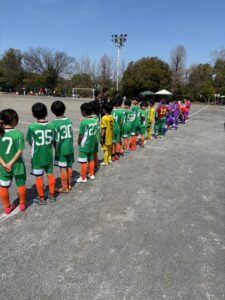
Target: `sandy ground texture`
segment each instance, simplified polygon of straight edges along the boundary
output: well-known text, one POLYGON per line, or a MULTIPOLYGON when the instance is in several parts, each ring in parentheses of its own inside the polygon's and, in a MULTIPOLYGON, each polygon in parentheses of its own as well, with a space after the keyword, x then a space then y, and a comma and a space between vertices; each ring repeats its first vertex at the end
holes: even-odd
MULTIPOLYGON (((224 129, 225 111, 223 107, 209 107, 201 105, 192 105, 191 117, 186 125, 181 125, 177 131, 169 131, 166 137, 146 143, 145 148, 129 154, 109 167, 102 167, 97 174, 95 181, 84 184, 75 184, 70 194, 59 196, 56 203, 48 203, 44 208, 31 203, 35 194, 34 179, 29 173, 30 163, 30 150, 28 145, 24 154, 28 171, 28 178, 27 182, 29 207, 23 214, 16 209, 9 217, 0 212, 0 299, 64 300, 71 299, 101 299, 204 300, 225 299, 225 273, 224 269, 225 261, 225 137, 224 129)), ((11 107, 18 111, 20 118, 19 129, 26 133, 28 123, 34 121, 30 112, 33 102, 42 101, 49 107, 56 98, 46 97, 14 97, 3 94, 0 98, 0 109, 11 107)), ((67 115, 72 118, 74 124, 75 154, 77 158, 77 129, 81 119, 79 108, 82 102, 70 99, 63 99, 67 107, 67 115)), ((17 199, 16 189, 14 183, 10 189, 11 200, 17 199)), ((79 167, 77 162, 74 166, 74 179, 78 176, 79 167)), ((49 112, 49 120, 54 117, 49 112)), ((54 169, 58 177, 59 171, 54 169)))

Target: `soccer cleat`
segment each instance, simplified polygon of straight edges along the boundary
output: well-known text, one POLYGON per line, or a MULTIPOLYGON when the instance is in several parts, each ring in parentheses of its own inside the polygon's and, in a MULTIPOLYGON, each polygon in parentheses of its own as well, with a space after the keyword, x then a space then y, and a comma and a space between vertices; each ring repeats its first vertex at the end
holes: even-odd
POLYGON ((56 200, 56 199, 55 195, 50 194, 49 193, 48 198, 50 201, 51 202, 55 202, 56 200))
POLYGON ((119 155, 115 155, 115 160, 119 160, 120 159, 119 155))
POLYGON ((79 183, 86 183, 87 182, 87 178, 83 179, 82 177, 79 177, 76 182, 79 183))
POLYGON ((130 150, 125 150, 124 153, 129 154, 130 152, 130 150))
POLYGON ((33 203, 40 205, 46 205, 46 200, 44 198, 42 199, 38 197, 37 197, 33 199, 33 203))
POLYGON ((115 161, 116 160, 116 156, 113 156, 112 159, 112 161, 115 161))
POLYGON ((26 205, 23 203, 19 205, 19 208, 21 212, 25 211, 26 209, 26 205))
MULTIPOLYGON (((101 162, 101 166, 108 166, 108 163, 103 162, 101 162)), ((111 163, 113 162, 108 162, 111 163)))
POLYGON ((88 176, 93 182, 95 179, 95 175, 88 175, 88 176))
POLYGON ((9 206, 11 207, 8 207, 4 208, 4 212, 5 214, 9 214, 15 209, 15 205, 13 204, 11 205, 9 206))

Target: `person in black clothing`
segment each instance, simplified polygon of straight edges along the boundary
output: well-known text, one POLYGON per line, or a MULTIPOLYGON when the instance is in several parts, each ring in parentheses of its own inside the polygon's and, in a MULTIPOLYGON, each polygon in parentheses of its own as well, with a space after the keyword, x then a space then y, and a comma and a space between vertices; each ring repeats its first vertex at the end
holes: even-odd
POLYGON ((101 92, 99 90, 95 90, 94 93, 94 101, 93 101, 96 108, 96 114, 99 118, 101 114, 101 98, 100 100, 101 96, 100 98, 101 92))
POLYGON ((101 102, 101 106, 104 106, 107 102, 108 104, 108 88, 103 88, 102 93, 101 102))
POLYGON ((101 116, 105 115, 104 114, 103 110, 104 106, 108 103, 108 88, 103 88, 102 92, 101 103, 101 116))

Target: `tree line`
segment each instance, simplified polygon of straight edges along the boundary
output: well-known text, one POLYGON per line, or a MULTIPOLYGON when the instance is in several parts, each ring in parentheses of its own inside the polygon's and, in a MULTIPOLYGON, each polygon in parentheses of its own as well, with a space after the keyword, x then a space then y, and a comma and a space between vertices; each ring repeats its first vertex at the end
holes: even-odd
MULTIPOLYGON (((60 51, 55 51, 45 48, 32 48, 24 52, 18 49, 10 48, 3 53, 0 60, 0 91, 11 92, 26 90, 36 92, 43 88, 57 95, 67 94, 69 96, 73 87, 102 89, 100 88, 107 87, 113 94, 115 91, 115 83, 116 79, 115 70, 114 59, 106 54, 101 57, 98 63, 92 62, 88 56, 77 59, 68 55, 64 52, 60 51)), ((206 101, 212 99, 219 99, 221 95, 225 95, 225 50, 213 51, 212 56, 213 60, 212 63, 197 64, 187 68, 186 65, 186 48, 182 45, 178 45, 171 51, 170 64, 157 57, 144 57, 127 65, 124 60, 120 64, 120 92, 124 95, 131 97, 138 96, 142 91, 149 90, 155 92, 161 89, 169 89, 176 97, 187 96, 193 100, 206 101)))

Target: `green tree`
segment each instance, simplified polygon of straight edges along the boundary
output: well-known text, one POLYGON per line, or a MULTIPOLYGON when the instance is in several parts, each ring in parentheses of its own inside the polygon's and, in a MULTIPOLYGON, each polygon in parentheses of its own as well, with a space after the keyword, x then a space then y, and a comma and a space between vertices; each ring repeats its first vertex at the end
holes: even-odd
POLYGON ((22 66, 22 62, 23 56, 20 50, 11 48, 4 52, 2 59, 0 61, 0 85, 2 89, 7 91, 12 90, 19 89, 21 88, 23 84, 23 80, 25 77, 25 73, 22 66))
POLYGON ((193 100, 197 100, 196 99, 205 101, 210 97, 211 97, 212 88, 214 87, 213 76, 212 78, 213 71, 213 67, 209 64, 198 64, 200 65, 195 65, 190 68, 189 73, 188 92, 193 100))
POLYGON ((215 83, 216 93, 219 94, 224 95, 225 93, 225 60, 221 59, 217 59, 214 66, 213 71, 215 75, 215 83))
POLYGON ((171 72, 168 64, 156 57, 151 58, 147 57, 139 60, 135 62, 130 62, 123 76, 122 83, 123 93, 128 96, 138 96, 140 92, 146 90, 150 90, 154 92, 164 88, 166 89, 170 89, 171 81, 171 72))
POLYGON ((72 79, 71 79, 73 87, 88 88, 92 88, 93 86, 93 82, 90 74, 80 73, 82 74, 77 74, 73 75, 72 79))

